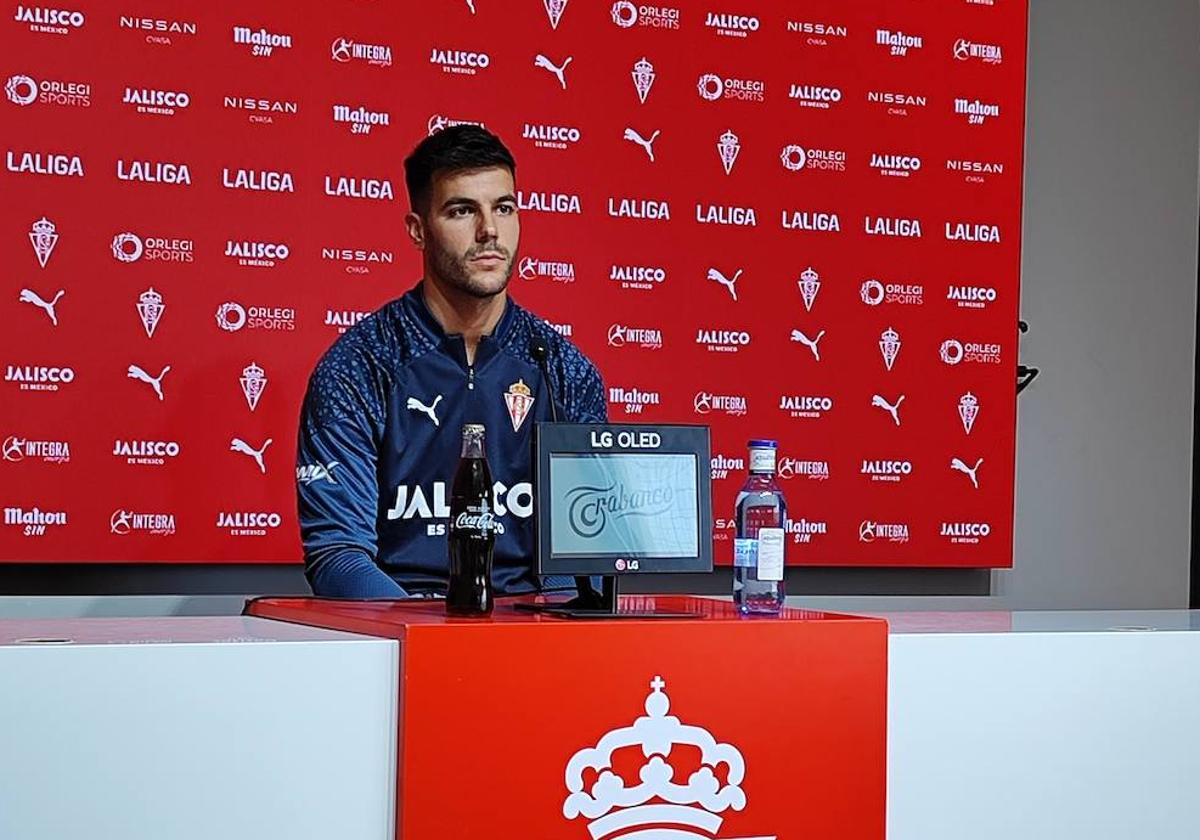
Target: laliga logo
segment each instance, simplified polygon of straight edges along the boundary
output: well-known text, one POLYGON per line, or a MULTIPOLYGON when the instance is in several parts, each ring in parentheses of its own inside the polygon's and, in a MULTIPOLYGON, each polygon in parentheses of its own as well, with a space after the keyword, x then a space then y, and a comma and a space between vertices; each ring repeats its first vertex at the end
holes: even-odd
MULTIPOLYGON (((747 800, 741 785, 745 776, 745 759, 733 744, 720 743, 703 727, 683 724, 675 715, 669 715, 670 703, 662 677, 656 675, 644 704, 645 714, 631 724, 605 733, 594 747, 585 747, 574 754, 568 762, 565 777, 569 793, 562 806, 566 819, 587 818, 589 834, 597 840, 622 831, 622 836, 642 840, 713 840, 722 825, 722 812, 744 810, 747 800), (630 786, 614 769, 614 752, 631 747, 649 758, 638 772, 638 783, 630 786), (699 751, 700 767, 685 780, 675 782, 675 768, 668 762, 675 745, 699 751), (588 788, 585 777, 595 778, 588 788)), ((777 840, 775 835, 754 837, 754 840, 777 840)))

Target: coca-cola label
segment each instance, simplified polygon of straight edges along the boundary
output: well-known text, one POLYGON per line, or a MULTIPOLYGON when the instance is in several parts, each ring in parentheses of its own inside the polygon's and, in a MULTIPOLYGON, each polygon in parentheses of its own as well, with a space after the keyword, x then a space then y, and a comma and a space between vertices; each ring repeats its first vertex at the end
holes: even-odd
POLYGON ((496 518, 494 513, 485 505, 469 505, 466 510, 459 512, 452 521, 452 529, 456 531, 472 531, 485 538, 489 533, 504 534, 504 527, 496 518))

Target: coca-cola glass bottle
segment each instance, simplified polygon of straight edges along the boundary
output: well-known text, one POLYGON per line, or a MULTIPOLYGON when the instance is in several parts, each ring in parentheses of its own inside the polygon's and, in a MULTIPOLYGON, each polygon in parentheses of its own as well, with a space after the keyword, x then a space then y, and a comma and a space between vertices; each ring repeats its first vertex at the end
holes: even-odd
POLYGON ((446 603, 447 613, 454 615, 478 616, 490 614, 493 608, 494 594, 491 574, 492 570, 496 525, 493 502, 493 484, 485 453, 485 427, 480 424, 463 425, 461 457, 454 478, 451 492, 449 529, 448 533, 449 581, 446 603))

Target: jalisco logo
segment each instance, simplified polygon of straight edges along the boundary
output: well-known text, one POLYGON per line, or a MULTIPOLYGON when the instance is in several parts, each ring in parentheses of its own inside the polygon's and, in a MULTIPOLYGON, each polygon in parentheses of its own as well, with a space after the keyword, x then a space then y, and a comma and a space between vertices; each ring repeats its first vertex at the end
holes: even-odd
POLYGON ((36 506, 27 510, 20 507, 5 507, 4 512, 4 522, 5 526, 21 529, 22 535, 26 537, 38 537, 45 536, 51 528, 63 527, 68 524, 68 513, 61 511, 45 511, 36 506))
POLYGON ((174 459, 180 455, 181 449, 180 444, 176 441, 125 439, 115 439, 112 453, 114 457, 124 459, 127 465, 164 466, 169 459, 174 459))
POLYGON ((806 460, 789 457, 784 457, 779 459, 777 470, 778 477, 783 480, 788 480, 799 477, 814 481, 827 481, 830 476, 830 468, 827 460, 806 460))
POLYGON ((327 309, 323 325, 336 327, 339 334, 343 333, 370 315, 369 311, 353 310, 337 310, 327 309))
POLYGON ((331 58, 338 63, 362 62, 371 66, 386 67, 392 65, 392 51, 390 45, 384 45, 363 43, 342 37, 337 37, 331 44, 331 58))
POLYGON ((923 305, 923 286, 918 284, 884 283, 876 279, 867 279, 860 285, 860 298, 865 305, 876 306, 883 304, 910 305, 923 305))
POLYGON ((750 332, 742 330, 719 330, 699 328, 697 332, 695 343, 706 347, 709 352, 730 353, 737 353, 744 347, 750 346, 751 338, 750 332))
POLYGON ((978 544, 991 535, 992 530, 990 524, 985 522, 941 522, 939 528, 939 535, 949 540, 951 544, 978 544))
POLYGON ((977 99, 971 100, 964 98, 955 98, 954 103, 954 114, 964 115, 968 124, 975 125, 983 125, 988 118, 998 118, 1000 114, 1000 106, 996 104, 983 102, 977 99))
POLYGON ((905 523, 887 523, 870 520, 865 520, 860 523, 859 532, 859 541, 865 543, 872 543, 878 541, 885 541, 897 544, 903 544, 908 542, 910 538, 909 526, 905 523))
POLYGON ((1002 61, 1002 49, 999 45, 979 43, 960 38, 956 40, 953 46, 952 53, 955 59, 962 61, 977 59, 986 64, 999 65, 1002 61))
POLYGON ((349 274, 369 274, 371 265, 390 265, 394 263, 394 252, 387 250, 380 250, 352 248, 328 247, 322 246, 320 259, 345 264, 345 272, 349 274))
POLYGON ((41 6, 37 7, 27 6, 18 4, 14 17, 15 22, 28 24, 29 31, 38 33, 68 35, 74 30, 82 28, 87 20, 81 11, 41 6))
POLYGON ((294 308, 286 307, 254 306, 244 307, 236 302, 225 302, 218 307, 215 317, 217 325, 222 331, 237 332, 244 328, 274 332, 289 332, 295 330, 296 312, 294 308))
POLYGON ((920 171, 922 164, 921 158, 914 155, 907 155, 872 153, 870 160, 870 167, 878 171, 881 176, 902 177, 907 178, 920 171))
POLYGON ((486 53, 457 50, 440 49, 434 46, 431 51, 429 63, 440 67, 444 73, 468 75, 475 75, 491 66, 490 56, 486 53))
POLYGON ((9 149, 6 156, 7 171, 19 174, 33 174, 60 177, 85 177, 83 162, 79 156, 52 152, 40 152, 18 151, 9 149))
POLYGON ((153 513, 141 512, 123 509, 118 509, 110 516, 110 531, 113 535, 124 536, 131 534, 142 533, 153 536, 170 536, 176 532, 176 523, 174 514, 168 513, 153 513))
POLYGON ((707 73, 700 76, 697 83, 697 89, 701 98, 707 101, 716 101, 722 99, 729 99, 755 103, 765 102, 765 81, 724 77, 711 73, 707 73))
POLYGON ((804 518, 794 520, 790 519, 786 520, 784 524, 785 533, 791 535, 793 544, 808 544, 812 542, 813 537, 827 535, 828 531, 827 521, 814 521, 804 518))
POLYGON ((188 108, 191 103, 190 95, 184 91, 161 90, 154 88, 135 88, 126 86, 121 100, 124 104, 131 105, 137 113, 167 116, 173 116, 182 110, 188 108))
POLYGON ((707 415, 711 413, 721 413, 731 416, 745 416, 748 409, 748 399, 743 395, 729 395, 717 394, 707 391, 701 391, 696 393, 693 400, 693 408, 695 413, 701 415, 707 415))
MULTIPOLYGON (((430 491, 419 485, 411 487, 405 483, 397 485, 394 504, 385 514, 389 521, 418 519, 423 520, 433 519, 450 520, 446 481, 434 481, 430 491)), ((528 519, 533 513, 533 495, 531 482, 519 482, 510 487, 502 481, 495 480, 492 487, 493 513, 500 517, 511 515, 520 519, 528 519)), ((426 523, 426 536, 446 535, 447 522, 426 523)), ((504 532, 502 523, 496 522, 498 534, 504 532)))
POLYGON ((324 180, 324 194, 334 197, 384 201, 392 201, 394 197, 394 190, 391 180, 385 179, 336 175, 325 175, 324 180))
POLYGON ((835 213, 822 211, 796 210, 789 211, 785 209, 782 213, 781 222, 783 229, 823 233, 840 233, 841 229, 839 214, 835 213))
POLYGON ((298 114, 298 103, 294 101, 228 95, 223 97, 223 108, 246 112, 248 121, 257 124, 273 124, 276 117, 283 117, 298 114))
POLYGON ((718 454, 711 457, 710 464, 710 474, 712 480, 723 480, 729 477, 730 473, 738 474, 746 470, 744 458, 734 458, 726 456, 722 454, 718 454))
POLYGON ((62 366, 17 365, 9 364, 6 368, 4 381, 17 384, 20 391, 38 391, 55 392, 60 390, 61 386, 71 384, 75 379, 74 368, 62 366))
POLYGON ((126 231, 115 235, 111 244, 111 249, 114 259, 124 263, 132 263, 143 259, 147 261, 190 263, 194 261, 194 241, 189 239, 169 238, 150 236, 145 237, 126 231))
POLYGON ((964 174, 964 180, 974 183, 985 183, 988 175, 1002 175, 1004 171, 1004 164, 999 162, 947 159, 945 165, 946 171, 964 174))
POLYGON ((665 200, 645 199, 622 197, 609 197, 607 205, 608 215, 615 218, 623 218, 656 221, 669 221, 671 216, 669 203, 665 200))
POLYGON ((166 307, 163 296, 152 287, 150 287, 139 295, 136 305, 136 310, 148 338, 152 338, 163 315, 166 307))
POLYGON ((619 282, 622 289, 651 290, 658 287, 665 281, 667 276, 666 269, 662 267, 612 264, 610 268, 609 280, 615 282, 619 282))
POLYGON ((159 161, 118 159, 116 163, 116 172, 118 180, 146 183, 186 186, 191 184, 191 173, 187 164, 181 163, 159 161))
MULTIPOLYGON (((663 679, 655 675, 644 703, 646 714, 631 725, 604 733, 595 747, 584 747, 571 757, 565 770, 568 793, 561 810, 566 819, 586 818, 591 837, 602 838, 624 829, 632 829, 626 837, 663 838, 708 838, 718 834, 725 811, 744 811, 747 799, 742 787, 747 769, 742 754, 733 744, 719 743, 704 727, 682 724, 677 716, 668 714, 670 706, 663 679), (693 766, 698 759, 700 769, 690 775, 685 784, 676 784, 671 752, 685 753, 693 766), (616 769, 627 765, 613 756, 623 753, 648 759, 636 772, 637 783, 629 786, 616 769), (656 800, 672 804, 650 804, 656 800), (648 828, 667 825, 671 828, 648 828)), ((760 835, 758 840, 775 840, 775 836, 760 835)))
POLYGON ((627 0, 618 0, 611 5, 610 16, 613 23, 621 28, 643 27, 664 30, 678 30, 680 26, 680 9, 646 4, 636 4, 627 0))
POLYGON ((984 223, 954 222, 949 221, 945 222, 945 236, 948 241, 955 241, 997 244, 1001 242, 1001 232, 999 226, 984 223))
POLYGON ((608 345, 612 347, 635 347, 654 350, 662 349, 663 341, 662 334, 660 329, 634 327, 618 324, 612 324, 608 330, 607 337, 608 345))
POLYGON ((39 81, 27 75, 13 75, 8 78, 5 84, 5 94, 10 102, 23 107, 36 103, 66 107, 91 107, 91 85, 87 83, 44 79, 39 81))
POLYGON ((833 39, 845 39, 848 35, 848 28, 844 25, 810 21, 790 21, 786 22, 786 32, 804 36, 805 43, 812 46, 829 46, 833 39))
POLYGON ((386 111, 373 111, 363 106, 354 107, 346 104, 336 104, 332 105, 332 118, 334 123, 347 125, 349 133, 357 135, 368 135, 377 127, 386 127, 390 125, 390 114, 386 111))
POLYGON ((227 241, 224 251, 224 256, 236 260, 238 265, 253 267, 274 267, 279 262, 287 260, 290 255, 290 247, 285 243, 275 243, 233 239, 227 241))
POLYGON ((903 460, 873 460, 863 459, 861 463, 860 474, 869 477, 871 481, 897 483, 912 475, 913 467, 911 461, 903 460))
POLYGON ((948 289, 947 300, 952 301, 960 308, 985 309, 990 303, 994 303, 997 299, 998 294, 996 288, 977 286, 962 286, 950 285, 948 289))
POLYGON ((0 449, 0 457, 4 462, 18 463, 23 461, 27 458, 31 460, 40 460, 46 463, 59 464, 69 463, 71 459, 70 445, 68 441, 54 440, 38 440, 9 435, 4 441, 0 449))
POLYGON ((788 97, 803 107, 813 108, 826 110, 831 109, 842 101, 843 94, 840 88, 824 86, 792 84, 789 89, 788 97))
POLYGON ((629 389, 618 386, 608 388, 608 402, 622 409, 626 415, 641 414, 645 406, 657 406, 661 404, 661 394, 657 391, 646 391, 636 388, 629 389))
POLYGON ((785 394, 780 397, 779 409, 792 418, 799 419, 821 419, 833 409, 833 398, 826 396, 800 395, 791 395, 785 394))
POLYGON ((170 19, 137 17, 121 15, 119 21, 120 29, 146 33, 145 38, 146 43, 164 46, 173 46, 172 36, 195 36, 199 30, 195 22, 170 19))
POLYGON ((574 283, 576 278, 574 262, 542 260, 531 256, 525 256, 519 261, 517 271, 521 279, 528 281, 540 279, 548 279, 554 282, 565 283, 574 283))
POLYGON ((229 536, 239 537, 252 536, 265 536, 272 530, 279 528, 282 524, 282 517, 278 512, 250 511, 238 511, 232 512, 222 511, 217 514, 216 529, 227 531, 229 536))
POLYGON ((518 190, 517 197, 518 209, 525 211, 564 214, 581 214, 581 204, 579 196, 575 194, 562 194, 551 192, 525 192, 518 190))
POLYGON ((923 38, 898 31, 894 32, 886 29, 877 29, 875 41, 877 45, 886 47, 891 56, 907 56, 910 50, 915 50, 923 47, 923 38))
POLYGON ((706 15, 705 26, 713 30, 720 36, 740 38, 746 38, 751 34, 759 31, 761 24, 758 17, 724 13, 710 12, 706 15))
POLYGON ((285 34, 274 33, 262 28, 255 30, 245 26, 234 26, 232 30, 232 36, 234 44, 250 46, 249 52, 254 57, 271 57, 276 49, 290 49, 292 45, 292 36, 285 34))
POLYGON ((781 162, 785 169, 791 171, 812 170, 836 172, 842 172, 846 171, 847 155, 845 151, 829 149, 805 148, 796 144, 789 144, 782 149, 780 156, 781 162))
POLYGON ((578 486, 567 491, 568 525, 577 536, 586 539, 596 538, 602 534, 611 522, 617 522, 632 518, 657 517, 669 511, 674 498, 674 490, 669 486, 661 485, 646 489, 629 489, 619 481, 605 486, 578 486))
POLYGON ((581 141, 581 131, 575 127, 525 122, 523 127, 522 138, 533 141, 534 147, 564 150, 581 141))
POLYGON ((1000 364, 1002 360, 1001 344, 997 343, 968 342, 964 343, 956 339, 948 339, 942 343, 939 350, 941 359, 945 364, 953 366, 962 363, 991 364, 1000 364))

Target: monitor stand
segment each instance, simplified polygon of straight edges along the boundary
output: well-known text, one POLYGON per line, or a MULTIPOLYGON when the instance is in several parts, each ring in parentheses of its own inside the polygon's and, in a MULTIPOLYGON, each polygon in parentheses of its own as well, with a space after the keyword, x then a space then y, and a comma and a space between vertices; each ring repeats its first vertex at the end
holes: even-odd
POLYGON ((596 593, 587 577, 576 577, 579 595, 569 601, 556 603, 516 603, 513 608, 522 611, 533 612, 556 617, 572 619, 687 619, 696 617, 696 613, 691 612, 649 611, 619 610, 618 576, 606 575, 602 577, 602 593, 596 593))

